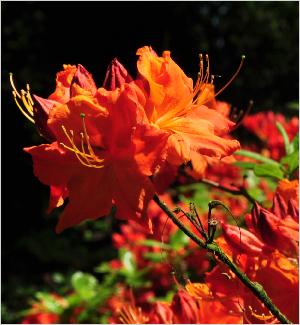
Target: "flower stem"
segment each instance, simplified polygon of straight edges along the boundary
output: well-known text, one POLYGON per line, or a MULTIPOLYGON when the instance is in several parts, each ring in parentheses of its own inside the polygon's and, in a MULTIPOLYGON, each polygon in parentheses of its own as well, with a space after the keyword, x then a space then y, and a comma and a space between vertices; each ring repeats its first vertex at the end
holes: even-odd
POLYGON ((187 228, 176 216, 167 206, 164 202, 162 202, 156 194, 153 199, 158 205, 168 216, 172 221, 180 229, 200 247, 205 249, 211 252, 219 258, 223 263, 227 265, 234 274, 243 282, 245 286, 249 288, 253 293, 279 321, 283 324, 291 324, 292 322, 287 319, 281 312, 273 303, 263 288, 259 283, 251 281, 247 276, 247 275, 240 270, 237 265, 235 265, 223 251, 215 242, 210 243, 206 243, 187 228))
POLYGON ((230 193, 234 195, 240 195, 245 197, 250 203, 255 204, 256 202, 256 200, 249 194, 245 188, 241 187, 238 189, 233 189, 229 187, 227 187, 216 182, 206 179, 200 179, 199 182, 216 188, 230 193))

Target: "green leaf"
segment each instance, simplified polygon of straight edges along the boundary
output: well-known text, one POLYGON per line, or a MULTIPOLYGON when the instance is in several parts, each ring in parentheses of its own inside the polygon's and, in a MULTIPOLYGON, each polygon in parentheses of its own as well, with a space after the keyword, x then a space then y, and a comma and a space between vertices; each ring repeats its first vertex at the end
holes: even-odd
POLYGON ((74 273, 71 278, 71 283, 75 291, 79 294, 82 299, 87 300, 92 299, 95 295, 97 291, 98 287, 98 280, 92 275, 87 273, 79 272, 81 271, 74 273))
POLYGON ((299 134, 297 134, 294 139, 293 139, 291 143, 292 153, 296 151, 299 151, 299 134))
POLYGON ((285 151, 287 155, 291 154, 293 149, 291 146, 288 135, 287 135, 286 131, 283 126, 280 122, 276 122, 276 126, 278 130, 281 134, 283 138, 285 147, 285 151))
POLYGON ((273 164, 269 164, 265 163, 266 164, 260 164, 255 166, 254 171, 254 172, 256 176, 265 177, 272 177, 280 180, 284 178, 284 173, 279 166, 273 164))
POLYGON ((148 247, 156 247, 164 249, 171 249, 171 246, 169 245, 156 240, 146 239, 148 240, 142 240, 137 242, 137 244, 138 244, 148 247))
POLYGON ((155 253, 153 252, 147 252, 143 254, 143 257, 153 262, 157 263, 162 262, 166 260, 167 256, 166 252, 155 253))
POLYGON ((211 200, 210 193, 208 190, 208 186, 204 184, 200 183, 193 183, 195 184, 190 184, 178 187, 179 193, 183 193, 179 196, 180 201, 189 204, 191 201, 195 203, 196 206, 204 211, 208 210, 207 209, 207 206, 210 200, 211 200), (186 197, 185 195, 181 195, 184 194, 190 194, 190 192, 192 192, 193 196, 186 197))
POLYGON ((286 104, 286 107, 291 110, 297 110, 298 112, 299 108, 299 102, 295 102, 297 101, 293 102, 290 102, 286 104))
POLYGON ((290 144, 290 154, 289 154, 282 158, 280 162, 281 162, 282 165, 287 165, 287 169, 290 176, 299 166, 299 135, 298 133, 290 144))
POLYGON ((94 268, 94 271, 98 273, 107 273, 112 272, 112 269, 109 263, 108 262, 104 262, 94 268))
POLYGON ((254 168, 256 165, 256 163, 250 162, 245 162, 237 161, 239 162, 235 162, 234 165, 244 169, 254 169, 254 168))
POLYGON ((271 159, 263 156, 257 153, 245 150, 239 150, 234 153, 235 155, 247 157, 259 161, 269 164, 280 166, 280 165, 278 162, 271 159))
POLYGON ((281 163, 283 164, 287 164, 288 165, 287 170, 288 168, 288 173, 291 174, 299 167, 299 151, 296 151, 288 155, 281 159, 281 163))
POLYGON ((120 258, 125 272, 131 274, 129 273, 134 273, 136 270, 136 263, 135 258, 132 252, 122 249, 119 252, 120 258))
POLYGON ((177 230, 177 232, 173 234, 170 238, 170 246, 175 250, 177 250, 186 246, 189 242, 189 237, 184 233, 180 230, 177 230))
POLYGON ((38 292, 37 291, 36 296, 39 300, 43 302, 43 304, 49 312, 57 314, 61 314, 64 310, 64 308, 58 302, 55 298, 48 293, 42 292, 38 292))

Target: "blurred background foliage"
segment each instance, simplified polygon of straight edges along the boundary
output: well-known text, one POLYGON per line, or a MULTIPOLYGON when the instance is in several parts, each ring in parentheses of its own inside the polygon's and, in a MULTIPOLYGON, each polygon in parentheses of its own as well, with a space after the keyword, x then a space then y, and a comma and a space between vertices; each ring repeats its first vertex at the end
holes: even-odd
POLYGON ((174 59, 188 75, 195 79, 198 71, 198 53, 209 53, 213 74, 218 74, 217 86, 221 87, 230 77, 238 66, 242 54, 246 55, 245 65, 236 80, 219 98, 227 101, 239 108, 245 108, 251 98, 254 102, 253 111, 271 110, 290 115, 294 114, 291 103, 298 102, 299 40, 298 28, 299 22, 299 6, 298 2, 107 2, 5 2, 1 3, 2 19, 2 231, 2 322, 15 322, 19 318, 15 312, 26 308, 30 296, 38 290, 55 286, 55 274, 71 274, 77 270, 93 272, 94 266, 117 255, 111 247, 111 232, 119 227, 111 217, 104 222, 88 223, 57 236, 53 231, 59 211, 47 217, 48 189, 33 177, 30 157, 21 151, 23 147, 39 144, 41 140, 32 125, 26 121, 15 106, 8 80, 8 73, 13 71, 17 86, 21 88, 29 81, 33 93, 46 98, 55 88, 55 73, 60 70, 64 63, 83 64, 93 75, 99 86, 103 83, 107 66, 115 56, 135 75, 136 49, 149 44, 159 53, 166 49, 171 50, 174 59))

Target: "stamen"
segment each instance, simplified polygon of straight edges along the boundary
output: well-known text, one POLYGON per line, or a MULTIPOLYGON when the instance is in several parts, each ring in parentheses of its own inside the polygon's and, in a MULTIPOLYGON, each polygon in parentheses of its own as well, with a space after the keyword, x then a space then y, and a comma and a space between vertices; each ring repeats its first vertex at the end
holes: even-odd
POLYGON ((12 93, 17 106, 23 115, 30 121, 34 124, 35 122, 33 118, 34 115, 33 110, 33 105, 34 103, 31 97, 30 93, 30 89, 28 84, 26 85, 27 91, 25 91, 22 89, 19 93, 17 90, 14 84, 13 78, 13 74, 11 73, 9 74, 10 78, 10 83, 13 89, 12 93), (18 101, 18 99, 21 99, 25 109, 22 106, 18 101))
POLYGON ((16 95, 21 99, 21 96, 18 92, 14 84, 13 79, 13 73, 9 73, 10 79, 10 83, 16 95))
POLYGON ((64 133, 71 145, 71 147, 66 145, 63 143, 61 143, 62 146, 68 150, 74 152, 77 158, 81 164, 87 167, 93 168, 97 168, 99 169, 104 167, 104 159, 101 159, 95 154, 89 141, 89 137, 87 133, 85 125, 84 120, 85 115, 83 113, 80 115, 83 119, 83 132, 80 133, 81 141, 81 150, 77 147, 74 141, 74 133, 72 129, 68 133, 64 125, 62 125, 62 129, 64 133), (88 149, 88 153, 86 152, 85 147, 86 145, 88 149))
POLYGON ((240 64, 238 68, 234 74, 226 84, 215 94, 215 97, 225 90, 237 76, 239 73, 243 65, 245 59, 245 55, 242 55, 240 64))
POLYGON ((272 315, 269 311, 269 315, 265 315, 263 312, 260 316, 260 314, 257 314, 257 311, 253 311, 253 308, 250 306, 248 306, 249 309, 252 315, 253 316, 258 319, 260 320, 267 321, 275 317, 273 316, 275 315, 272 315))
POLYGON ((124 324, 145 324, 148 320, 148 319, 143 313, 140 307, 137 307, 133 305, 129 304, 125 304, 121 309, 119 313, 119 320, 124 324))
POLYGON ((32 106, 34 103, 31 96, 30 92, 30 88, 29 84, 26 84, 26 88, 27 90, 26 95, 28 99, 32 106))
POLYGON ((82 119, 84 136, 87 143, 88 149, 91 155, 92 155, 96 157, 96 156, 91 146, 89 141, 89 137, 86 130, 85 119, 85 114, 83 113, 81 113, 80 116, 82 119))
POLYGON ((19 103, 17 99, 17 95, 15 91, 11 92, 13 93, 14 99, 17 106, 23 115, 30 121, 34 124, 35 122, 33 118, 27 114, 20 104, 19 103))

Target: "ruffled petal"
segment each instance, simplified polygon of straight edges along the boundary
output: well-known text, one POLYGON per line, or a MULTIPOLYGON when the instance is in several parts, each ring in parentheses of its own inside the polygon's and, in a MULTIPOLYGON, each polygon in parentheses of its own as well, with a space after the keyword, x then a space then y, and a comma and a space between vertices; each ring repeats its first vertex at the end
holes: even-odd
POLYGON ((193 84, 192 79, 188 78, 177 64, 171 59, 169 51, 164 51, 163 57, 158 57, 150 47, 146 46, 137 50, 137 54, 139 58, 137 65, 138 70, 141 76, 148 82, 150 90, 149 99, 153 105, 153 110, 151 113, 152 119, 156 119, 166 113, 167 111, 178 108, 178 106, 182 106, 182 110, 192 100, 193 84))
POLYGON ((132 139, 135 149, 135 160, 141 173, 149 176, 154 174, 160 167, 164 162, 166 158, 167 152, 167 143, 169 135, 168 133, 158 129, 151 127, 147 125, 137 125, 136 129, 132 139))
POLYGON ((77 69, 76 66, 72 65, 64 65, 64 70, 57 73, 56 78, 56 88, 54 92, 49 96, 49 99, 57 101, 61 103, 64 103, 68 101, 70 97, 70 88, 72 81, 77 69))

